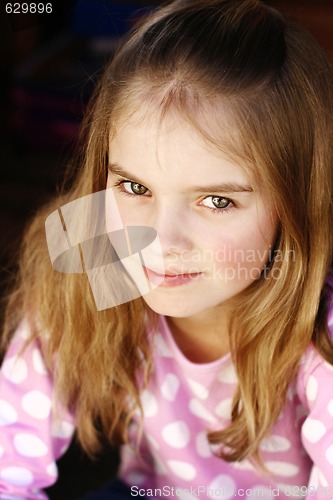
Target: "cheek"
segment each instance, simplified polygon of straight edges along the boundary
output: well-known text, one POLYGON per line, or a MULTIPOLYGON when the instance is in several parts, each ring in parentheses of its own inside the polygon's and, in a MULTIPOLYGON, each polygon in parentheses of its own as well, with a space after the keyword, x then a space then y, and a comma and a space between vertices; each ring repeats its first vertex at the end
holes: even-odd
POLYGON ((110 188, 107 183, 108 188, 106 192, 106 222, 108 231, 114 231, 125 226, 130 226, 141 225, 137 215, 137 212, 130 209, 130 206, 127 199, 125 195, 120 195, 115 188, 110 188))
POLYGON ((211 242, 212 255, 214 256, 214 265, 219 268, 226 268, 224 267, 236 268, 257 269, 259 274, 263 267, 269 259, 276 231, 271 219, 265 219, 260 225, 242 224, 227 231, 222 232, 216 237, 211 242))
POLYGON ((123 229, 124 223, 122 215, 115 195, 112 189, 109 189, 107 185, 107 189, 105 191, 105 217, 106 229, 108 233, 111 233, 123 229))

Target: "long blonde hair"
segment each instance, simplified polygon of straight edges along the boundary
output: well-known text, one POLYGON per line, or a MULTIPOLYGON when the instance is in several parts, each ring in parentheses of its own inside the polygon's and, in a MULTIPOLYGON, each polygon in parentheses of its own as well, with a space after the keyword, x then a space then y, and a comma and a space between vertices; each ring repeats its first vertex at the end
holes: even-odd
POLYGON ((149 103, 163 117, 170 111, 180 113, 212 143, 238 158, 265 188, 277 211, 280 222, 273 255, 262 276, 235 299, 235 314, 230 329, 232 355, 239 382, 232 406, 232 420, 227 428, 209 433, 210 442, 224 444, 220 457, 231 462, 249 456, 258 458, 259 441, 269 433, 283 406, 288 386, 295 375, 300 359, 310 342, 328 362, 333 363, 333 349, 327 327, 328 291, 327 277, 332 263, 332 236, 333 82, 331 68, 324 53, 309 34, 257 0, 177 0, 153 14, 127 38, 109 64, 97 89, 84 125, 87 131, 86 146, 70 189, 41 210, 27 230, 23 241, 19 275, 8 305, 3 345, 7 345, 14 329, 22 315, 29 317, 34 337, 49 332, 48 341, 44 343, 45 357, 50 367, 53 354, 57 352, 56 387, 64 402, 76 411, 79 439, 86 450, 93 454, 98 448, 100 430, 114 443, 126 441, 128 424, 133 407, 139 404, 138 370, 143 370, 148 381, 152 363, 152 355, 146 332, 148 327, 154 328, 156 319, 141 298, 97 313, 86 275, 63 275, 52 269, 45 242, 44 221, 51 211, 68 201, 106 188, 108 140, 119 119, 123 120, 142 102, 149 103))

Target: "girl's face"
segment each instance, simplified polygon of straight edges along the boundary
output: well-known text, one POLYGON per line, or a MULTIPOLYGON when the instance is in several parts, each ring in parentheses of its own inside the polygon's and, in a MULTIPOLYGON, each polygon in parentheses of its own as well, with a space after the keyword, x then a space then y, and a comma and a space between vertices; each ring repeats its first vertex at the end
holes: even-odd
POLYGON ((241 166, 233 162, 211 146, 188 124, 181 119, 167 119, 161 124, 153 119, 136 115, 131 123, 119 127, 116 134, 111 138, 109 155, 110 163, 107 187, 112 188, 124 226, 150 226, 157 231, 162 249, 164 270, 158 255, 152 250, 149 256, 145 258, 146 275, 155 288, 143 296, 146 303, 156 312, 167 316, 183 318, 205 313, 215 313, 259 277, 269 257, 274 241, 278 224, 277 217, 265 193, 259 191, 241 166))

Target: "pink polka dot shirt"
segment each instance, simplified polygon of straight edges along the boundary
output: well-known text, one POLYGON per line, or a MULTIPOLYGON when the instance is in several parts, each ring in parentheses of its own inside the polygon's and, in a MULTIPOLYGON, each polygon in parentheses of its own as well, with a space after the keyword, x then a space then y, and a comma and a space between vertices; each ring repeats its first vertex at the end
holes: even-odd
MULTIPOLYGON (((154 337, 154 369, 148 385, 141 396, 144 413, 143 436, 140 445, 140 454, 136 450, 135 445, 139 430, 139 413, 134 415, 130 429, 131 441, 135 446, 127 445, 122 448, 122 459, 119 475, 131 488, 133 497, 145 495, 152 498, 169 497, 184 500, 219 498, 265 499, 280 498, 333 499, 333 368, 310 346, 301 361, 297 375, 289 387, 286 403, 270 435, 261 442, 260 448, 263 461, 269 472, 265 473, 257 469, 246 459, 236 463, 226 463, 217 457, 218 447, 210 445, 207 439, 207 431, 229 425, 232 396, 238 381, 229 355, 211 363, 197 364, 190 362, 177 347, 164 317, 160 317, 159 331, 154 337)), ((37 343, 31 344, 20 357, 20 349, 29 332, 27 324, 23 322, 16 333, 2 366, 0 377, 0 499, 47 499, 43 490, 57 480, 56 460, 68 449, 75 428, 75 417, 59 404, 54 409, 52 376, 46 369, 37 343)), ((333 325, 333 309, 328 323, 333 325)))

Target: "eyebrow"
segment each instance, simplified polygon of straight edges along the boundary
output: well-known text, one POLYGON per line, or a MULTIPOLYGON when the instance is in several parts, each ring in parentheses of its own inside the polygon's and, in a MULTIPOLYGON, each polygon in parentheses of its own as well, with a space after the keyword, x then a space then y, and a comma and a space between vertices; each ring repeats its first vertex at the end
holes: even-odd
MULTIPOLYGON (((242 185, 237 183, 231 182, 232 183, 228 183, 214 184, 203 186, 195 186, 191 188, 192 191, 197 192, 218 192, 231 193, 254 192, 253 188, 247 185, 242 185)), ((111 163, 107 166, 110 172, 120 176, 126 178, 139 184, 145 185, 142 181, 138 179, 133 175, 122 168, 119 164, 115 163, 111 163)))

